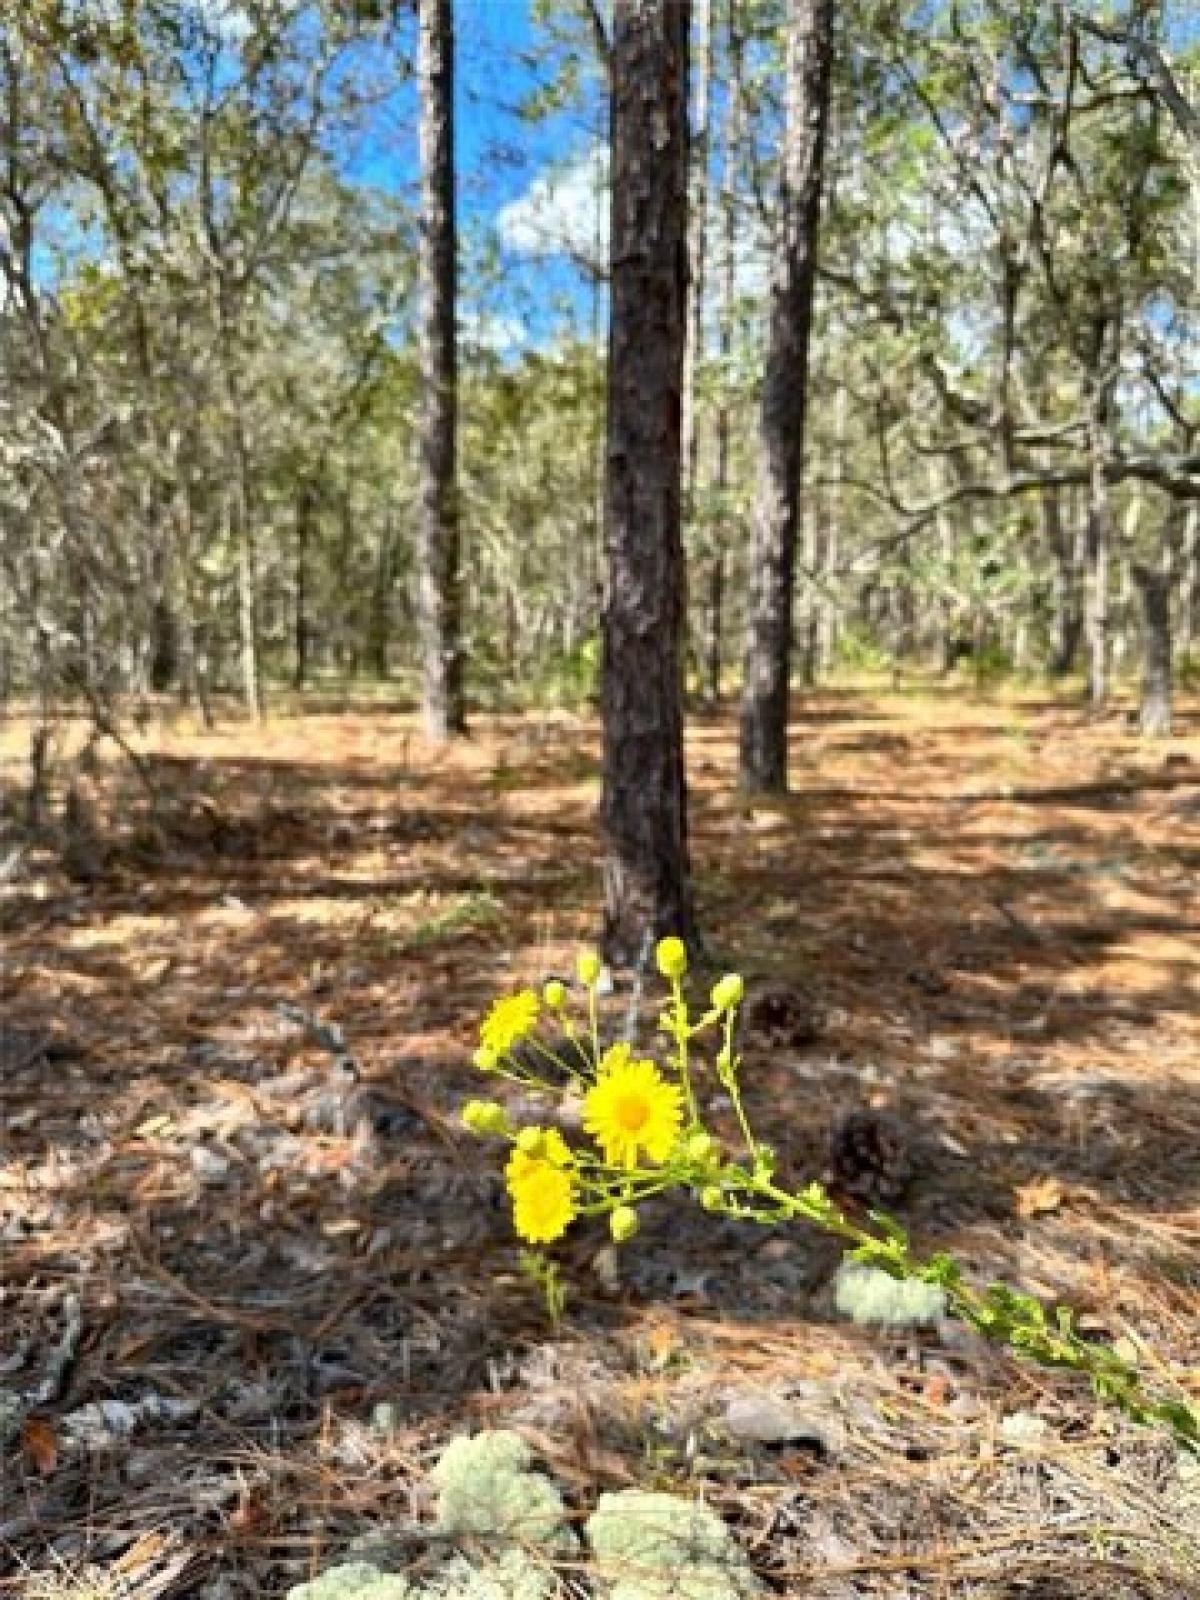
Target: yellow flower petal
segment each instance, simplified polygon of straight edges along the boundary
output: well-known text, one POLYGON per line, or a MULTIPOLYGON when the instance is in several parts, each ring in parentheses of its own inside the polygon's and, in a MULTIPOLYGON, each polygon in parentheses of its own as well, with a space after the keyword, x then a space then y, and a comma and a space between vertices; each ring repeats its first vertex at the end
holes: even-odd
POLYGON ((549 1243, 562 1236, 576 1216, 575 1189, 572 1175, 562 1167, 546 1160, 532 1159, 517 1150, 509 1164, 507 1175, 509 1192, 513 1202, 514 1226, 520 1237, 531 1243, 549 1243))
POLYGON ((506 1175, 510 1190, 520 1183, 526 1174, 544 1164, 565 1169, 574 1163, 573 1153, 560 1133, 556 1129, 525 1128, 521 1133, 506 1166, 506 1175))
POLYGON ((539 1016, 540 1004, 538 997, 532 989, 526 989, 509 996, 503 997, 494 1002, 480 1028, 480 1038, 483 1049, 494 1052, 496 1056, 504 1055, 533 1032, 539 1016))

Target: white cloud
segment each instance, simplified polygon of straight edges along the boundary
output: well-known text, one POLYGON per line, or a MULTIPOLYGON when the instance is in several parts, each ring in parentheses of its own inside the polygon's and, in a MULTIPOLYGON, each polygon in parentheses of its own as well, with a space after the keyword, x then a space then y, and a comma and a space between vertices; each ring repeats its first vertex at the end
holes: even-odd
POLYGON ((253 32, 254 24, 245 9, 234 0, 193 0, 193 8, 199 18, 219 38, 228 45, 240 44, 253 32))
POLYGON ((521 196, 500 209, 494 223, 502 245, 515 254, 532 257, 566 256, 595 271, 606 268, 608 240, 608 154, 598 144, 571 161, 548 170, 536 177, 521 196))
POLYGON ((463 343, 479 351, 503 357, 519 354, 529 343, 529 330, 521 318, 510 314, 472 309, 464 309, 459 313, 458 326, 463 343))
MULTIPOLYGON (((537 175, 522 195, 498 211, 495 224, 502 245, 515 254, 532 258, 567 257, 591 272, 607 272, 609 209, 609 164, 607 148, 595 144, 586 153, 537 175)), ((732 245, 734 256, 734 294, 750 301, 764 298, 770 279, 770 246, 761 220, 748 207, 742 214, 732 245)), ((710 203, 707 249, 707 303, 713 320, 706 336, 715 340, 717 287, 723 282, 726 245, 724 220, 715 196, 710 203)))

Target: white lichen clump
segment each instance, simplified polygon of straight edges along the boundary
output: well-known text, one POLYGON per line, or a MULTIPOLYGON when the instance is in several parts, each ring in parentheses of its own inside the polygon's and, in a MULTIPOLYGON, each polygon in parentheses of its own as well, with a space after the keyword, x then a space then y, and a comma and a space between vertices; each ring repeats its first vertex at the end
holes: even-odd
POLYGON ((587 1536, 597 1562, 597 1575, 609 1600, 746 1600, 761 1590, 727 1526, 714 1512, 701 1505, 669 1494, 631 1490, 603 1495, 587 1525, 587 1536))
MULTIPOLYGON (((549 1600, 558 1591, 550 1557, 577 1550, 560 1493, 548 1479, 531 1469, 531 1452, 517 1433, 497 1431, 452 1440, 431 1475, 439 1491, 435 1532, 443 1537, 470 1541, 469 1554, 455 1553, 417 1585, 363 1560, 346 1562, 289 1591, 288 1600, 549 1600), (502 1543, 504 1548, 480 1554, 474 1542, 502 1543)), ((762 1591, 726 1524, 710 1509, 674 1495, 633 1490, 603 1495, 586 1528, 595 1563, 591 1586, 603 1600, 754 1600, 762 1591)))
POLYGON ((484 1565, 476 1565, 462 1557, 456 1557, 426 1586, 419 1591, 420 1600, 549 1600, 557 1589, 553 1572, 521 1550, 509 1550, 484 1565))
POLYGON ((935 1326, 946 1313, 945 1293, 936 1286, 912 1280, 897 1280, 881 1270, 852 1261, 843 1261, 835 1278, 835 1304, 840 1313, 851 1318, 858 1326, 894 1329, 914 1329, 935 1326))
POLYGON ((288 1590, 288 1600, 550 1600, 554 1587, 554 1575, 521 1550, 511 1550, 479 1567, 459 1555, 450 1560, 432 1577, 418 1587, 410 1585, 402 1576, 382 1571, 372 1563, 359 1561, 337 1565, 314 1579, 288 1590))
POLYGON ((439 1492, 435 1532, 448 1537, 470 1536, 553 1549, 566 1549, 574 1543, 561 1494, 545 1475, 530 1470, 532 1459, 528 1446, 516 1433, 500 1430, 452 1440, 431 1474, 439 1492))
POLYGON ((287 1600, 409 1600, 412 1591, 406 1580, 398 1575, 383 1572, 371 1563, 359 1561, 332 1567, 314 1579, 289 1589, 287 1600))

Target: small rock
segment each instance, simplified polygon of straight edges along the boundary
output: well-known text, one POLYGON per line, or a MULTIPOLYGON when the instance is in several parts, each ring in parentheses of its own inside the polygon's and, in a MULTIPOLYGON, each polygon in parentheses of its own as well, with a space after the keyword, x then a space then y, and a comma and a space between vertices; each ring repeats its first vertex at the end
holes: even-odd
POLYGON ((218 1184, 224 1181, 230 1172, 231 1163, 228 1158, 204 1146, 196 1146, 191 1150, 190 1158, 193 1168, 202 1181, 207 1184, 218 1184))
POLYGON ((1001 1421, 998 1430, 1000 1439, 1005 1443, 1016 1448, 1030 1448, 1035 1447, 1044 1441, 1049 1431, 1049 1426, 1044 1419, 1026 1411, 1019 1411, 1005 1416, 1001 1421))
POLYGON ((743 1442, 769 1445, 814 1444, 827 1454, 837 1454, 844 1442, 844 1432, 838 1419, 800 1408, 785 1396, 765 1391, 746 1390, 736 1392, 728 1398, 721 1418, 724 1427, 733 1438, 743 1442))

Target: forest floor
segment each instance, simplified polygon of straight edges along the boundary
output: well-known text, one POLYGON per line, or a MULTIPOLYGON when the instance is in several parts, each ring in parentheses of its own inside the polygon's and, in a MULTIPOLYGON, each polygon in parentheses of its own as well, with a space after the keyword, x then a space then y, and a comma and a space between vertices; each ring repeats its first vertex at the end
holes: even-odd
MULTIPOLYGON (((456 1107, 481 1087, 469 1064, 478 1018, 496 993, 569 969, 596 928, 598 728, 567 714, 479 717, 462 746, 432 751, 408 715, 354 702, 205 730, 178 722, 146 729, 138 742, 162 795, 154 818, 116 767, 96 773, 68 857, 5 841, 2 1087, 0 1390, 43 1392, 4 1461, 0 1505, 0 1595, 34 1595, 41 1575, 88 1565, 124 1576, 128 1595, 268 1596, 332 1563, 360 1536, 421 1516, 427 1468, 450 1435, 482 1426, 519 1428, 582 1514, 604 1489, 636 1485, 702 1492, 728 1519, 772 1592, 819 1597, 1119 1597, 1200 1595, 1200 1491, 1183 1481, 1170 1443, 1098 1414, 1078 1383, 1021 1366, 948 1327, 893 1337, 839 1319, 829 1292, 837 1251, 806 1232, 768 1233, 665 1200, 619 1259, 585 1228, 562 1252, 570 1300, 557 1329, 521 1274, 490 1151, 459 1130, 456 1107), (738 1436, 747 1394, 793 1419, 781 1445, 738 1436), (362 1075, 355 1085, 317 1034, 292 1008, 342 1029, 362 1075)), ((822 1169, 830 1122, 849 1105, 886 1108, 910 1137, 916 1176, 897 1211, 922 1247, 954 1248, 974 1272, 1073 1302, 1096 1333, 1143 1340, 1200 1393, 1200 706, 1185 706, 1174 740, 1141 743, 1119 712, 1100 720, 1042 694, 982 696, 927 688, 909 693, 844 689, 803 696, 795 710, 791 797, 751 807, 735 793, 732 720, 692 721, 693 856, 703 922, 718 963, 792 992, 810 1019, 788 1038, 745 1038, 750 1112, 795 1180, 822 1169)))

